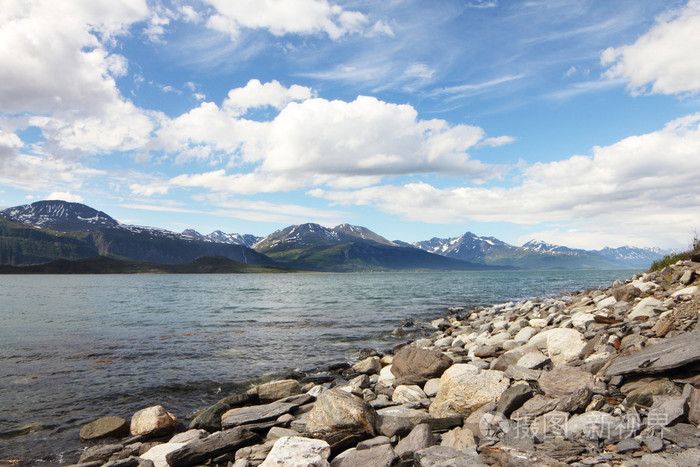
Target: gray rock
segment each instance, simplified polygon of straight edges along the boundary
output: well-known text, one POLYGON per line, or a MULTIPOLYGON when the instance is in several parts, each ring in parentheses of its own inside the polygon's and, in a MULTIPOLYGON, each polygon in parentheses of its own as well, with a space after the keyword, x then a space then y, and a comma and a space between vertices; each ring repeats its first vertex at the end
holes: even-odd
POLYGON ((649 425, 664 426, 668 426, 686 415, 688 407, 687 404, 687 398, 680 396, 663 396, 655 395, 653 398, 653 404, 648 413, 649 425))
POLYGON ((274 381, 260 385, 255 388, 255 391, 258 395, 259 399, 264 402, 270 402, 275 401, 301 393, 301 386, 299 382, 293 379, 288 379, 284 380, 274 381))
POLYGON ((331 463, 331 467, 389 467, 395 464, 398 457, 389 443, 376 446, 366 450, 350 449, 337 458, 331 463))
POLYGON ((690 424, 684 423, 678 423, 674 425, 666 427, 660 430, 663 438, 672 442, 684 449, 695 448, 700 447, 700 429, 690 424))
POLYGON ((356 449, 359 450, 364 450, 369 449, 375 446, 386 444, 391 444, 391 439, 386 436, 379 436, 366 440, 364 440, 357 444, 356 449))
MULTIPOLYGON (((246 463, 246 467, 249 465, 259 465, 265 460, 272 449, 276 440, 272 441, 268 441, 262 444, 256 444, 240 448, 235 453, 235 457, 236 461, 244 460, 246 463)), ((299 434, 295 435, 299 437, 299 434)))
POLYGON ((378 419, 378 432, 386 436, 403 435, 408 433, 418 424, 430 418, 427 412, 408 408, 401 406, 389 407, 377 411, 378 419))
POLYGON ((434 436, 430 427, 426 424, 419 424, 404 438, 400 440, 395 449, 396 455, 403 459, 412 457, 414 453, 421 450, 435 445, 436 443, 434 436))
POLYGON ((641 449, 641 444, 642 444, 640 440, 636 438, 628 438, 620 440, 616 446, 616 453, 624 453, 641 449))
POLYGON ((215 433, 203 439, 193 441, 186 444, 180 448, 167 454, 166 459, 169 465, 173 467, 186 466, 201 463, 205 461, 219 456, 226 453, 233 453, 239 448, 251 445, 260 442, 261 438, 256 434, 248 430, 237 427, 232 429, 215 433))
POLYGON ((416 375, 428 378, 440 377, 444 371, 452 365, 453 360, 441 352, 407 346, 399 351, 394 357, 391 372, 398 378, 412 375, 416 375))
POLYGON ((432 378, 426 382, 423 388, 423 390, 428 397, 432 397, 436 396, 437 393, 439 388, 440 380, 439 378, 432 378))
POLYGON ((276 420, 280 416, 290 412, 301 405, 297 403, 283 402, 272 402, 274 403, 246 407, 234 408, 224 413, 221 420, 222 428, 226 429, 245 424, 259 423, 276 420))
POLYGON ((630 355, 618 357, 608 368, 606 372, 607 376, 635 373, 654 373, 675 368, 700 360, 700 330, 664 339, 660 342, 646 347, 640 351, 630 355))
POLYGON ((533 420, 529 427, 531 433, 536 441, 542 442, 547 438, 558 436, 563 436, 565 433, 565 427, 569 418, 569 414, 566 412, 555 410, 539 416, 533 420))
POLYGON ((478 454, 473 446, 470 450, 460 450, 445 446, 434 446, 419 451, 414 454, 414 465, 417 467, 487 467, 487 465, 478 454))
POLYGON ((631 312, 627 317, 632 320, 642 317, 651 318, 656 316, 656 310, 662 307, 663 303, 659 300, 653 297, 649 297, 642 299, 639 303, 635 305, 631 312))
POLYGON ((107 416, 89 423, 82 427, 80 431, 80 437, 81 441, 87 441, 99 439, 107 437, 114 437, 118 438, 126 436, 129 434, 129 424, 124 418, 113 416, 107 416))
POLYGON ((203 429, 212 433, 221 430, 221 416, 226 412, 232 408, 230 405, 220 402, 217 403, 209 407, 194 417, 190 423, 189 428, 194 429, 203 429))
POLYGON ((521 407, 525 402, 533 397, 534 392, 528 383, 517 383, 512 385, 501 394, 497 404, 497 411, 508 417, 512 414, 512 412, 521 407))
POLYGON ((604 412, 592 411, 571 417, 566 425, 566 438, 571 439, 584 438, 590 440, 605 440, 606 443, 614 443, 620 440, 635 436, 641 429, 641 424, 631 419, 622 419, 604 412))
POLYGON ((574 393, 567 397, 561 398, 557 406, 557 410, 572 413, 577 413, 585 411, 592 399, 593 393, 590 387, 584 386, 574 391, 574 393))
POLYGON ((547 412, 554 410, 559 402, 557 399, 554 399, 544 396, 538 394, 524 403, 522 407, 511 414, 511 419, 516 420, 531 420, 547 412))
POLYGON ((650 452, 654 453, 663 450, 664 446, 663 439, 659 436, 648 436, 641 438, 644 444, 650 452))
POLYGON ((83 463, 97 461, 105 462, 114 454, 124 449, 124 444, 105 444, 103 445, 97 445, 87 448, 81 455, 78 462, 83 463))
POLYGON ((638 405, 649 407, 653 404, 653 400, 654 396, 659 396, 663 395, 672 396, 680 396, 681 392, 675 384, 665 377, 664 379, 652 380, 643 386, 633 390, 631 390, 623 401, 623 405, 627 407, 638 405))
POLYGON ((377 422, 377 413, 366 401, 336 388, 325 391, 317 400, 313 408, 308 414, 306 420, 307 430, 312 433, 339 430, 352 430, 374 435, 377 422))
POLYGON ((517 362, 516 365, 529 369, 540 369, 552 363, 549 357, 538 351, 533 351, 525 353, 517 362))
POLYGON ((267 434, 266 439, 269 440, 275 441, 280 438, 284 436, 300 436, 300 433, 295 430, 287 428, 279 427, 272 427, 267 434))
POLYGON ((578 389, 585 387, 593 389, 594 385, 594 378, 592 374, 579 368, 561 365, 548 372, 544 372, 540 377, 538 381, 541 389, 547 396, 555 398, 567 397, 571 395, 578 389))
POLYGON ((691 392, 689 401, 688 418, 689 421, 697 427, 700 423, 700 389, 694 387, 691 392))
POLYGON ((498 357, 490 369, 504 371, 510 366, 516 364, 520 358, 522 358, 524 354, 522 350, 516 349, 506 352, 499 357, 498 357))
POLYGON ((485 447, 482 451, 482 456, 484 460, 492 465, 505 466, 524 466, 565 467, 568 465, 542 453, 536 453, 530 450, 526 450, 515 448, 508 446, 500 446, 498 447, 485 447))
POLYGON ((532 369, 529 369, 519 365, 512 365, 505 370, 505 376, 513 380, 532 381, 537 381, 541 375, 541 371, 532 369))

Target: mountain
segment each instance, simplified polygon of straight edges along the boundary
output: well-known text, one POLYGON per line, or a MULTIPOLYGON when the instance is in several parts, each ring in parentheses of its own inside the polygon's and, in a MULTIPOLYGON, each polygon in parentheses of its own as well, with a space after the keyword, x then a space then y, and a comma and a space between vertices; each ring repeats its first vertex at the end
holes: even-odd
POLYGON ((201 234, 195 230, 191 229, 186 229, 180 234, 182 238, 206 242, 219 243, 241 245, 250 248, 256 243, 263 238, 249 234, 225 233, 220 230, 217 230, 207 235, 201 234))
POLYGON ((411 247, 400 246, 363 227, 344 224, 332 228, 328 228, 312 223, 295 225, 276 231, 254 245, 254 249, 272 258, 280 264, 297 269, 340 272, 347 271, 436 269, 441 270, 460 270, 491 269, 487 266, 474 264, 437 255, 411 247))
POLYGON ((162 229, 121 224, 106 214, 81 204, 62 201, 41 201, 32 204, 10 208, 0 211, 0 263, 15 265, 42 263, 60 258, 74 260, 95 256, 99 256, 167 264, 187 263, 201 256, 220 256, 247 264, 274 265, 274 261, 250 248, 239 244, 208 241, 162 229))
POLYGON ((526 269, 646 269, 653 261, 663 257, 664 253, 659 250, 643 249, 627 247, 613 249, 591 250, 574 249, 532 239, 521 247, 510 245, 493 237, 479 237, 468 231, 463 236, 445 239, 435 238, 420 242, 410 243, 414 247, 448 257, 468 261, 479 264, 509 266, 526 269))

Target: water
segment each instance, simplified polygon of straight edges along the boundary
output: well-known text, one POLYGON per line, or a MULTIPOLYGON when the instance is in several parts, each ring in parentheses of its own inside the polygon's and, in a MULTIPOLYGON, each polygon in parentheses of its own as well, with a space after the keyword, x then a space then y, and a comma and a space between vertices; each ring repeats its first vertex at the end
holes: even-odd
POLYGON ((403 340, 391 336, 391 331, 407 319, 428 320, 444 315, 447 307, 485 305, 608 285, 615 280, 629 277, 633 271, 492 271, 484 272, 447 272, 328 274, 184 275, 80 275, 0 276, 0 459, 24 457, 35 459, 34 463, 49 465, 76 462, 81 449, 78 433, 81 426, 101 416, 116 415, 129 419, 136 410, 159 403, 183 419, 228 394, 245 388, 253 382, 294 369, 309 370, 345 360, 361 348, 387 349, 403 340))

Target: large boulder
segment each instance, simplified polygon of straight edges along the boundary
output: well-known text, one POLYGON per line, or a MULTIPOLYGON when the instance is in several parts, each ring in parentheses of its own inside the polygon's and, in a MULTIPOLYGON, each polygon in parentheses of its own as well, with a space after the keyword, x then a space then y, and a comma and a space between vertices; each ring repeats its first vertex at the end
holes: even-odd
POLYGON ((86 441, 99 439, 107 437, 121 437, 129 435, 129 423, 123 418, 115 416, 107 416, 94 421, 83 426, 80 431, 80 437, 81 441, 86 441))
POLYGON ((256 387, 255 391, 261 401, 270 402, 289 397, 301 393, 301 386, 298 381, 291 379, 285 379, 287 380, 282 380, 265 383, 256 387))
POLYGON ((594 388, 594 378, 591 373, 576 367, 564 366, 559 366, 548 372, 544 372, 539 379, 538 384, 547 397, 558 398, 570 396, 578 389, 583 387, 594 388))
POLYGON ((497 400, 509 386, 509 380, 502 371, 492 370, 486 370, 476 374, 473 370, 473 366, 466 364, 456 364, 446 371, 441 378, 441 382, 438 393, 430 407, 429 412, 431 416, 437 418, 453 416, 467 416, 489 402, 497 400))
POLYGON ((132 417, 130 427, 130 431, 133 436, 157 436, 173 432, 179 425, 177 418, 172 414, 166 411, 162 406, 158 405, 143 409, 135 413, 132 417))
POLYGON ((329 467, 328 457, 331 451, 331 447, 326 441, 301 437, 282 437, 277 440, 261 467, 285 466, 288 467, 329 467))
POLYGON ((336 388, 328 390, 321 394, 306 418, 306 428, 310 433, 347 430, 362 432, 370 435, 374 434, 377 421, 377 412, 363 400, 358 397, 336 388))
POLYGON ((643 299, 638 303, 634 307, 628 317, 630 319, 642 318, 643 317, 648 318, 653 317, 657 314, 655 310, 663 306, 663 303, 659 300, 653 297, 648 297, 643 299))
POLYGON ((406 346, 399 351, 394 357, 391 370, 397 379, 403 377, 417 375, 429 379, 441 376, 445 370, 451 366, 453 362, 451 358, 441 352, 437 351, 406 346))
POLYGON ((554 365, 559 365, 571 362, 577 360, 586 343, 584 336, 575 329, 567 328, 557 328, 544 331, 536 335, 530 340, 530 344, 533 344, 542 349, 546 349, 547 354, 554 365))

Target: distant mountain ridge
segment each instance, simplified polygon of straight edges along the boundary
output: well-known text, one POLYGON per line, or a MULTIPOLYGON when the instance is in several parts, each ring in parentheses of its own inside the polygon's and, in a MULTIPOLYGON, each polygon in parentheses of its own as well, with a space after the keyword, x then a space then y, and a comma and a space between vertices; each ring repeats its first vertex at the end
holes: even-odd
POLYGON ((200 256, 220 256, 250 264, 277 265, 299 269, 326 271, 346 271, 408 269, 441 269, 468 270, 501 267, 532 269, 644 269, 666 253, 660 250, 629 247, 583 250, 532 240, 521 246, 510 245, 494 237, 480 237, 470 232, 451 238, 434 238, 420 242, 391 241, 364 227, 342 224, 330 228, 312 223, 293 225, 276 231, 264 238, 248 234, 227 233, 217 230, 206 236, 190 228, 180 233, 158 228, 122 224, 103 212, 82 204, 50 200, 0 210, 0 264, 30 264, 62 258, 74 260, 94 255, 167 264, 186 263, 200 256))

